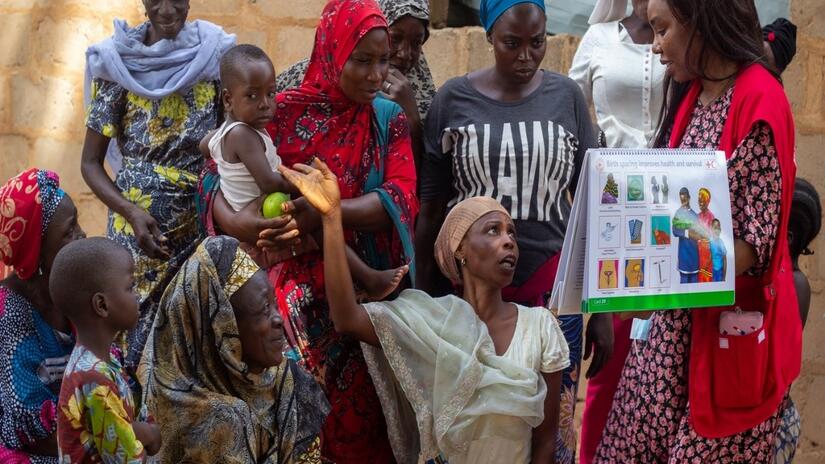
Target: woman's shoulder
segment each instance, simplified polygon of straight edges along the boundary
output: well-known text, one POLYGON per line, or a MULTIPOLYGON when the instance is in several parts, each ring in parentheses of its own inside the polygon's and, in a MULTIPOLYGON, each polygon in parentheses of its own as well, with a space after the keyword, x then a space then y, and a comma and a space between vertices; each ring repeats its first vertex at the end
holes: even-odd
POLYGON ((546 69, 542 69, 543 73, 543 85, 547 91, 554 93, 554 97, 558 97, 564 95, 569 95, 574 97, 583 95, 579 86, 573 79, 566 75, 562 74, 546 69), (560 95, 555 93, 560 93, 560 95))
POLYGON ((582 38, 581 43, 595 46, 602 45, 611 41, 611 38, 618 38, 618 33, 619 21, 610 21, 612 22, 599 23, 590 25, 582 38))
POLYGON ((393 300, 369 303, 365 306, 384 309, 388 306, 399 307, 399 306, 418 307, 427 307, 432 309, 439 308, 437 311, 449 312, 452 308, 460 308, 464 309, 469 308, 474 313, 472 307, 463 299, 455 295, 450 294, 439 297, 434 297, 421 290, 409 288, 404 290, 393 300))
POLYGON ((787 102, 788 100, 783 86, 780 80, 763 66, 759 64, 749 66, 735 80, 734 99, 740 95, 746 99, 767 98, 776 99, 787 102))
POLYGON ((463 75, 451 78, 444 83, 436 92, 436 98, 443 101, 445 98, 449 98, 458 93, 466 93, 472 90, 471 89, 468 79, 468 75, 463 75))
POLYGON ((541 348, 541 365, 539 370, 544 373, 556 372, 570 366, 569 349, 566 340, 556 317, 549 309, 542 307, 526 307, 517 305, 519 312, 519 316, 525 328, 529 333, 526 337, 536 340, 541 348))
POLYGON ((19 333, 26 333, 34 330, 34 319, 31 314, 36 310, 33 306, 24 296, 8 286, 4 282, 0 286, 0 344, 18 338, 19 333))
POLYGON ((742 116, 739 131, 745 133, 751 130, 755 121, 761 120, 767 122, 776 135, 777 129, 790 135, 793 131, 793 117, 791 107, 782 83, 770 72, 760 64, 750 66, 739 74, 735 82, 731 104, 731 110, 742 116))
POLYGON ((529 307, 514 303, 518 310, 520 315, 524 317, 528 317, 537 320, 544 320, 546 319, 555 320, 555 317, 551 311, 546 308, 541 306, 537 306, 529 307))
POLYGON ((372 104, 377 116, 378 116, 379 120, 383 118, 389 118, 393 117, 397 115, 403 111, 401 107, 396 103, 386 98, 379 96, 373 100, 372 104))
POLYGON ((464 302, 464 300, 454 295, 450 294, 439 297, 434 297, 429 294, 428 293, 418 289, 408 288, 401 292, 396 300, 413 301, 426 302, 441 303, 445 306, 451 304, 459 302, 464 302))
POLYGON ((303 81, 309 65, 309 58, 298 61, 277 76, 276 83, 277 91, 282 92, 289 89, 293 89, 299 87, 303 81))
POLYGON ((108 80, 100 77, 97 77, 92 79, 90 86, 91 96, 92 99, 106 97, 104 98, 123 97, 125 98, 128 92, 121 84, 115 81, 108 80))
POLYGON ((34 308, 28 299, 6 282, 0 282, 0 320, 2 320, 8 315, 14 313, 25 312, 27 313, 34 308))
POLYGON ((534 307, 529 307, 523 306, 516 304, 519 313, 519 317, 529 322, 528 323, 529 330, 545 334, 549 332, 555 332, 556 328, 560 328, 557 318, 549 309, 540 306, 534 307))

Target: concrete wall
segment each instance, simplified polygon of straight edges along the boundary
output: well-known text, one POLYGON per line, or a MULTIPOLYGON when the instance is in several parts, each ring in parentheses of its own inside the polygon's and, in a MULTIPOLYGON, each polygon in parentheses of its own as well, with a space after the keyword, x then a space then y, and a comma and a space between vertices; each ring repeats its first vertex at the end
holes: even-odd
MULTIPOLYGON (((133 25, 144 19, 141 0, 0 0, 0 29, 3 33, 3 44, 0 48, 0 179, 6 179, 30 165, 54 169, 61 175, 63 185, 78 203, 82 224, 90 234, 102 234, 105 227, 105 208, 89 191, 79 173, 79 161, 84 135, 82 89, 85 47, 112 34, 112 17, 126 18, 133 25)), ((811 180, 825 194, 825 165, 820 158, 825 139, 825 18, 817 14, 824 0, 791 0, 792 17, 799 26, 799 53, 786 74, 785 81, 797 121, 799 174, 811 180)), ((192 0, 190 17, 210 20, 239 35, 239 41, 257 44, 269 52, 278 70, 309 54, 323 0, 192 0)), ((792 393, 803 415, 803 437, 796 463, 825 463, 825 351, 817 347, 825 345, 825 258, 821 239, 813 246, 818 254, 803 259, 803 266, 811 279, 814 295, 805 341, 803 374, 792 393)), ((481 28, 435 30, 424 48, 438 85, 450 78, 492 63, 492 53, 481 28)), ((545 65, 549 69, 567 72, 578 39, 563 36, 550 39, 545 65)))

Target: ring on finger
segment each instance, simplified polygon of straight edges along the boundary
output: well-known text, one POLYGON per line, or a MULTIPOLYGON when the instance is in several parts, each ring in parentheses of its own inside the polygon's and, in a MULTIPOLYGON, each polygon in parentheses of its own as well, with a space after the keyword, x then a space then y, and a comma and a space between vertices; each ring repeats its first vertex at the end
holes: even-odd
POLYGON ((384 85, 384 90, 385 92, 389 92, 392 85, 390 82, 385 82, 384 85))

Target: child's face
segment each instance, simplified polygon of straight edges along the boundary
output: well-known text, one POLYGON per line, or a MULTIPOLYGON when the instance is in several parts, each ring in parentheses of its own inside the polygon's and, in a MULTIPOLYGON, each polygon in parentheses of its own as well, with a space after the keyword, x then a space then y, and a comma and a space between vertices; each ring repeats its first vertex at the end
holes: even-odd
POLYGON ((252 372, 260 372, 267 368, 278 365, 283 361, 283 349, 285 341, 283 327, 283 321, 278 311, 272 287, 268 280, 264 271, 260 270, 235 293, 230 299, 235 315, 242 347, 242 356, 252 372))
POLYGON ((714 236, 719 237, 721 233, 721 227, 719 222, 714 222, 712 225, 712 230, 714 234, 714 236))
POLYGON ((224 89, 224 104, 228 113, 237 121, 243 122, 258 129, 263 129, 273 118, 275 109, 276 77, 272 64, 265 60, 243 61, 242 68, 238 70, 238 74, 230 88, 224 89))
POLYGON ((125 250, 119 259, 114 260, 110 274, 112 278, 104 294, 106 298, 109 311, 108 320, 112 323, 112 328, 118 331, 128 330, 134 328, 139 318, 139 298, 136 292, 134 274, 134 263, 130 255, 125 250))

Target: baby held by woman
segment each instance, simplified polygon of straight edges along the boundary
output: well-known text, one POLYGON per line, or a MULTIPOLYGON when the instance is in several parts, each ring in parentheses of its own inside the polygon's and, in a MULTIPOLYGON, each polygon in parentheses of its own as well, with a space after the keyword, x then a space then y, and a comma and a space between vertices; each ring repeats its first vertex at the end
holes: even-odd
MULTIPOLYGON (((243 44, 232 48, 221 58, 220 73, 225 121, 218 129, 209 133, 201 142, 201 151, 215 160, 220 178, 220 190, 226 200, 236 212, 266 193, 300 193, 277 170, 281 160, 272 141, 265 128, 275 115, 276 76, 272 62, 263 50, 253 45, 243 44)), ((385 297, 396 288, 407 271, 406 267, 382 271, 372 269, 353 251, 347 246, 347 259, 355 279, 363 289, 366 297, 373 300, 385 297)), ((301 250, 292 249, 286 254, 259 248, 252 244, 243 244, 244 248, 261 267, 267 268, 294 256, 301 250)), ((319 233, 315 240, 321 241, 319 233)))

